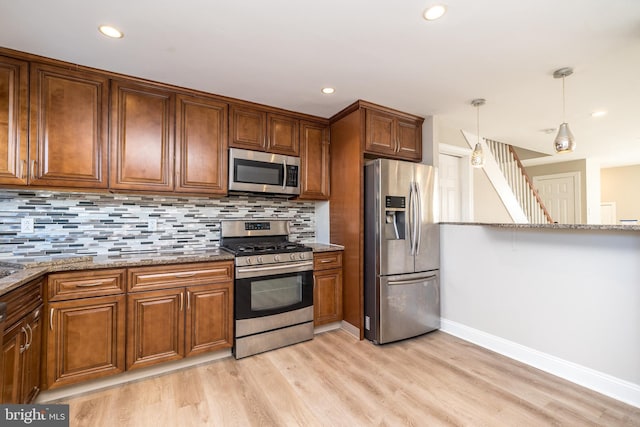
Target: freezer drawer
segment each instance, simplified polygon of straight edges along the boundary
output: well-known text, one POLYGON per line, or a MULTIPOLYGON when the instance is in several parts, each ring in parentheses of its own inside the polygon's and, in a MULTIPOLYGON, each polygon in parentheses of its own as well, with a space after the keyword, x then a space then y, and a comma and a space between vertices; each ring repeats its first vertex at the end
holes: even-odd
POLYGON ((379 277, 379 321, 377 325, 378 331, 377 343, 381 344, 409 338, 435 330, 440 327, 440 302, 439 279, 438 270, 421 273, 379 277))

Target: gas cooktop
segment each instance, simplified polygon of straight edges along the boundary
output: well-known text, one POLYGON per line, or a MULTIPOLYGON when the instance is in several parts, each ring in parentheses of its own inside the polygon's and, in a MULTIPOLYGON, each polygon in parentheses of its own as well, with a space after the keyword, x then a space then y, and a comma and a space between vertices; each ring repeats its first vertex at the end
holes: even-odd
POLYGON ((279 241, 245 242, 238 242, 224 243, 221 247, 237 256, 284 253, 313 251, 311 250, 313 249, 302 244, 288 241, 279 241))

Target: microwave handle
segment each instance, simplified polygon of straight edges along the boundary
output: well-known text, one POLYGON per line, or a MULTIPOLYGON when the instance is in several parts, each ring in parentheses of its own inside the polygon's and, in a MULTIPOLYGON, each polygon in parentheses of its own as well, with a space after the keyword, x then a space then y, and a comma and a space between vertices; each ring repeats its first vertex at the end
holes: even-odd
POLYGON ((284 172, 282 189, 284 190, 286 189, 287 179, 287 170, 286 157, 283 161, 284 172))

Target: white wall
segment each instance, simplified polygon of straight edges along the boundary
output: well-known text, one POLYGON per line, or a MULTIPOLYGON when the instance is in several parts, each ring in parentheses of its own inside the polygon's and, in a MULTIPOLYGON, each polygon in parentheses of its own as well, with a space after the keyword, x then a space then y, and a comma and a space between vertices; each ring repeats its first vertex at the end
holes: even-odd
MULTIPOLYGON (((565 367, 570 366, 588 377, 583 384, 640 406, 640 232, 522 229, 472 225, 441 225, 441 281, 443 330, 450 323, 479 336, 486 334, 495 342, 506 340, 512 348, 524 346, 533 353, 538 352, 565 367), (606 379, 602 386, 598 381, 606 379)), ((567 373, 566 378, 581 382, 567 373)))

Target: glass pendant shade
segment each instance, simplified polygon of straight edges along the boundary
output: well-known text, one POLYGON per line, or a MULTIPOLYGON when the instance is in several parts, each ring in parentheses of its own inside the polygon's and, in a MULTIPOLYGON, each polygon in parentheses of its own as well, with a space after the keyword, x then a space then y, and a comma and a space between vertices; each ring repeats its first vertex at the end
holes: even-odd
POLYGON ((559 128, 558 133, 554 141, 555 151, 558 153, 574 152, 576 145, 573 135, 570 130, 566 122, 561 124, 559 128))
POLYGON ((473 168, 483 168, 485 161, 485 157, 483 149, 480 143, 480 124, 479 107, 486 103, 485 99, 478 98, 471 101, 471 105, 476 107, 477 117, 477 142, 471 155, 470 162, 473 168))
POLYGON ((480 168, 483 167, 484 163, 484 153, 481 144, 478 142, 475 146, 471 156, 471 165, 476 168, 480 168))

